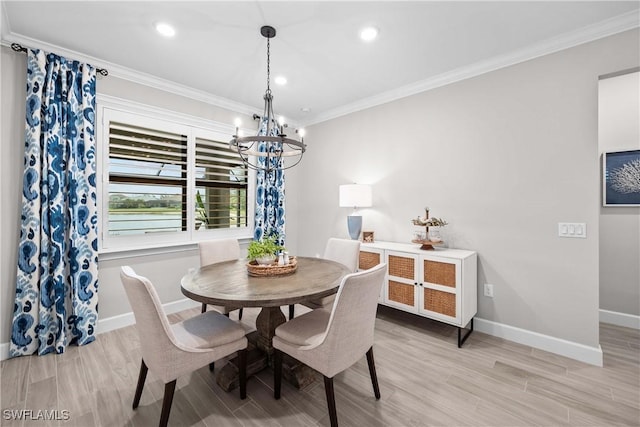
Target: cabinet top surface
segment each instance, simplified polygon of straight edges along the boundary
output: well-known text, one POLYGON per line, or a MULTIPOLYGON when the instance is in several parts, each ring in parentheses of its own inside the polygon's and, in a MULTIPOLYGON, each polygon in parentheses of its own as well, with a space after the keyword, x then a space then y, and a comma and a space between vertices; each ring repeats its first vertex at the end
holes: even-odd
POLYGON ((476 255, 475 251, 459 249, 444 248, 436 247, 432 250, 421 250, 419 244, 406 243, 388 242, 378 241, 380 242, 368 243, 361 243, 361 250, 366 251, 367 248, 386 250, 391 250, 416 254, 437 256, 461 259, 476 255))

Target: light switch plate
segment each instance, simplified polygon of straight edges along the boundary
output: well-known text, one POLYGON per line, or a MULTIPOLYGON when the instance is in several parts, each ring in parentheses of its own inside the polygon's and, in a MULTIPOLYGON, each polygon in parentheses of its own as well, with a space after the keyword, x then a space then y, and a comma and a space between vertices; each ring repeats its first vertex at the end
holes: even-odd
POLYGON ((586 238, 586 223, 558 223, 558 237, 581 238, 586 238))

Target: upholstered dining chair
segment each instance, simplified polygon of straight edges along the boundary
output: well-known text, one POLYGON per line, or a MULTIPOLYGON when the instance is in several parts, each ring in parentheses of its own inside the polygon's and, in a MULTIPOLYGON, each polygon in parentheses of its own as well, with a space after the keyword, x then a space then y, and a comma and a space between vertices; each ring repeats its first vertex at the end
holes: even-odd
MULTIPOLYGON (((360 246, 360 241, 335 238, 329 238, 325 247, 323 258, 341 263, 349 268, 350 272, 356 272, 358 269, 360 246)), ((330 309, 336 296, 330 294, 329 296, 303 303, 303 305, 313 309, 321 308, 330 309)), ((295 305, 289 305, 289 319, 291 320, 295 314, 295 305)))
POLYGON ((386 264, 382 263, 370 269, 345 276, 340 284, 332 310, 317 309, 290 320, 276 328, 273 340, 274 354, 274 398, 279 400, 281 393, 282 358, 285 353, 321 373, 324 377, 325 392, 332 427, 338 426, 333 383, 333 377, 355 363, 366 354, 371 379, 376 399, 381 398, 375 368, 373 353, 374 331, 378 297, 385 276, 386 264))
MULTIPOLYGON (((200 267, 203 267, 209 265, 227 261, 236 260, 240 257, 240 248, 237 240, 229 238, 230 239, 219 239, 199 242, 200 267)), ((216 310, 227 316, 234 308, 219 306, 211 306, 216 310)), ((201 312, 203 313, 207 311, 207 304, 203 303, 202 305, 201 312)), ((243 310, 241 307, 239 310, 239 319, 242 320, 243 310)))
POLYGON ((122 266, 120 276, 135 317, 142 356, 141 367, 133 402, 133 410, 138 407, 149 368, 165 384, 163 401, 159 426, 166 426, 169 418, 177 377, 198 369, 217 360, 237 352, 239 361, 239 384, 241 400, 246 398, 246 355, 247 341, 244 328, 220 313, 215 311, 206 312, 178 323, 170 324, 164 312, 159 298, 151 282, 147 278, 137 275, 129 266, 122 266))

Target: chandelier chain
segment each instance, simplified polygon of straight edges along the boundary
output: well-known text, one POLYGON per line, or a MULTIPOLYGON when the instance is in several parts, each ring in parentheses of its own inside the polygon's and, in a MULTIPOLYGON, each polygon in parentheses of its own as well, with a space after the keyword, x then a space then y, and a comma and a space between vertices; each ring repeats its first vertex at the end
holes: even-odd
POLYGON ((267 38, 267 93, 271 93, 270 88, 270 38, 267 38))

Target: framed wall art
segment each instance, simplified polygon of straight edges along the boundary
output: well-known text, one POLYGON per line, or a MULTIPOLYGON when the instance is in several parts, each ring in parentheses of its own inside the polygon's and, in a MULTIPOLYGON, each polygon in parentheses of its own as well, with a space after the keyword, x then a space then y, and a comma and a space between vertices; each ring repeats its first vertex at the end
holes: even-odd
POLYGON ((640 150, 630 150, 628 151, 606 152, 602 155, 603 167, 603 206, 640 206, 640 150))

